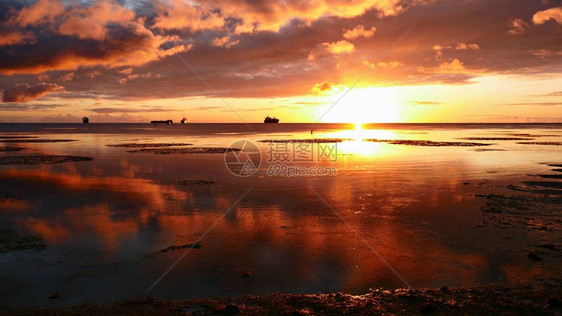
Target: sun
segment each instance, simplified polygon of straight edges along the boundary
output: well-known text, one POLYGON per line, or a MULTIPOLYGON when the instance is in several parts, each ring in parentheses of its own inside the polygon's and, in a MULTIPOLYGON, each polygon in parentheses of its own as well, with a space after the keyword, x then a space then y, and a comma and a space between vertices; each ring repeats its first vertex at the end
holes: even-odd
MULTIPOLYGON (((323 121, 328 122, 353 123, 356 124, 356 129, 360 128, 363 123, 392 123, 399 122, 401 117, 400 108, 397 104, 395 93, 393 90, 386 88, 364 88, 362 89, 355 89, 351 91, 341 99, 327 115, 323 121)), ((332 98, 337 101, 342 95, 337 95, 332 98)))

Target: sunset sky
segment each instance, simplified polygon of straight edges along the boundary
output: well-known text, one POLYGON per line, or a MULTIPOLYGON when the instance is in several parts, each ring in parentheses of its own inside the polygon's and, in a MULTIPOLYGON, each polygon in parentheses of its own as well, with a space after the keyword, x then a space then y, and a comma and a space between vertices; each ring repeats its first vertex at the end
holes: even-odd
POLYGON ((323 118, 322 122, 562 122, 562 0, 320 0, 316 1, 280 0, 61 1, 57 0, 20 1, 2 0, 0 4, 0 88, 2 95, 0 122, 80 122, 83 115, 93 122, 146 122, 153 119, 172 119, 177 122, 185 115, 190 122, 243 122, 227 105, 231 105, 246 122, 261 122, 266 115, 277 116, 284 122, 314 122, 410 28, 403 40, 391 51, 323 118), (190 66, 201 76, 196 76, 190 66))

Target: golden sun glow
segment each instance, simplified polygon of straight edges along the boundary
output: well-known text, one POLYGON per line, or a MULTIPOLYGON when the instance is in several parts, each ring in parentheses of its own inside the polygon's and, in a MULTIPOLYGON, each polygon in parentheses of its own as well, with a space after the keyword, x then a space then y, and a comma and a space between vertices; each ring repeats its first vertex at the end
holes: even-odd
MULTIPOLYGON (((356 88, 348 93, 326 116, 323 121, 330 122, 354 123, 359 126, 364 123, 392 123, 400 121, 400 109, 397 105, 397 101, 393 90, 388 88, 366 88, 360 89, 356 88)), ((333 95, 328 98, 328 103, 334 103, 342 96, 343 92, 336 95, 333 95)))

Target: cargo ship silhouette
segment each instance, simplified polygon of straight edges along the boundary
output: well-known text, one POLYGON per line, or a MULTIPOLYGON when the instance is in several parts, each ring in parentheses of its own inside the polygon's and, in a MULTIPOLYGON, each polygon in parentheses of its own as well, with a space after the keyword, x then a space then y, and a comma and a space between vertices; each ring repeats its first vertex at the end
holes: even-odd
POLYGON ((270 117, 268 116, 264 119, 264 123, 278 123, 279 121, 280 120, 274 117, 270 117))
POLYGON ((169 125, 173 123, 173 120, 155 120, 151 121, 151 124, 155 124, 153 125, 160 124, 167 124, 169 125))

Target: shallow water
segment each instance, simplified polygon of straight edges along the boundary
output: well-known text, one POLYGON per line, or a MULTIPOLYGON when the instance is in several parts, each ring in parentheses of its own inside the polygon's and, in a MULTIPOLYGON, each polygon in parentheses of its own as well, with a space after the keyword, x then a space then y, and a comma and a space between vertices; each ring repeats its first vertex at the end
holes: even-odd
MULTIPOLYGON (((0 296, 3 304, 39 306, 113 300, 144 296, 148 288, 184 253, 185 249, 145 257, 170 246, 194 243, 211 227, 201 240, 202 249, 193 249, 150 291, 151 296, 173 299, 282 292, 299 293, 338 291, 361 293, 376 287, 414 287, 465 286, 493 283, 531 283, 561 276, 560 256, 554 254, 537 263, 528 259, 529 245, 543 241, 557 242, 558 230, 539 231, 483 225, 482 200, 475 195, 505 190, 505 185, 527 181, 545 181, 534 175, 550 173, 547 163, 562 163, 562 146, 518 144, 516 140, 483 140, 487 147, 423 147, 361 141, 367 138, 464 142, 460 138, 508 137, 512 134, 531 134, 537 142, 562 141, 562 125, 424 124, 366 125, 362 131, 346 124, 320 124, 312 136, 308 124, 197 124, 158 126, 143 124, 0 124, 0 136, 36 136, 40 139, 76 139, 65 143, 0 143, 27 149, 15 152, 0 152, 0 156, 65 155, 92 157, 92 161, 42 165, 0 165, 0 230, 12 229, 23 235, 39 235, 46 240, 47 248, 0 253, 0 296), (260 139, 339 138, 350 139, 337 144, 337 156, 319 161, 288 161, 285 165, 335 168, 338 175, 287 177, 267 175, 272 147, 260 139), (260 148, 263 163, 257 173, 248 177, 238 177, 227 171, 224 154, 176 154, 130 153, 128 148, 106 146, 121 143, 190 143, 198 147, 226 147, 239 140, 251 140, 260 148), (180 184, 180 180, 212 180, 213 184, 180 184), (46 298, 56 291, 62 295, 57 301, 46 298), (228 209, 249 189, 243 199, 225 214, 228 209), (248 270, 252 277, 241 277, 248 270)), ((559 224, 562 215, 556 213, 552 220, 559 224)))

